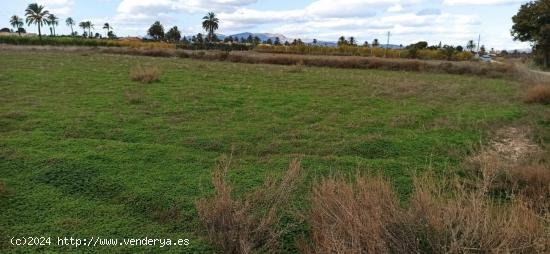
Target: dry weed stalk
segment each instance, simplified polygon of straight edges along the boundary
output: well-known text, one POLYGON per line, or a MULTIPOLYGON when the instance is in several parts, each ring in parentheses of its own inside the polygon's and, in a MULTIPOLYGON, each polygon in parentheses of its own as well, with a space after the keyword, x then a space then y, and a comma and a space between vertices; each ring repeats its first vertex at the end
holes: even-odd
POLYGON ((225 253, 249 253, 261 251, 273 252, 279 248, 279 239, 285 231, 277 228, 276 224, 279 222, 279 211, 288 204, 289 199, 300 178, 301 167, 299 160, 292 160, 285 175, 281 181, 276 181, 271 178, 267 179, 262 187, 257 189, 242 200, 236 200, 231 197, 232 188, 226 176, 231 164, 231 157, 222 159, 220 164, 214 173, 213 184, 216 192, 215 196, 207 199, 200 200, 197 204, 200 219, 206 227, 210 240, 221 250, 225 253))

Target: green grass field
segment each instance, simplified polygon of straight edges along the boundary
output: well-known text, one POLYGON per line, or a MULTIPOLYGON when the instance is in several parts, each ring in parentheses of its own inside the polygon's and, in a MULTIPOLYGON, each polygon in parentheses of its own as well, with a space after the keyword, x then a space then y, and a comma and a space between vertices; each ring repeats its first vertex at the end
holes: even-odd
MULTIPOLYGON (((178 253, 185 252, 209 253, 213 251, 198 220, 195 205, 197 200, 212 194, 211 173, 221 155, 233 153, 233 170, 229 173, 237 195, 261 184, 267 176, 281 176, 292 158, 301 158, 306 180, 293 202, 296 211, 308 207, 307 194, 311 181, 327 175, 384 174, 395 186, 405 201, 411 189, 411 176, 417 172, 434 171, 437 175, 460 174, 461 162, 500 126, 530 123, 542 145, 549 141, 550 125, 547 106, 523 104, 521 85, 512 80, 452 75, 325 68, 306 68, 297 71, 294 67, 115 55, 33 51, 23 52, 0 51, 0 183, 5 189, 0 196, 0 252, 72 251, 105 253, 166 252, 178 253), (44 247, 15 247, 8 242, 14 236, 133 238, 190 238, 191 244, 186 247, 44 247), (130 80, 129 71, 138 64, 157 67, 163 71, 159 82, 144 85, 130 80)), ((293 238, 301 236, 307 225, 299 225, 284 238, 288 252, 293 252, 293 238)), ((293 223, 296 219, 289 215, 284 223, 293 223)))

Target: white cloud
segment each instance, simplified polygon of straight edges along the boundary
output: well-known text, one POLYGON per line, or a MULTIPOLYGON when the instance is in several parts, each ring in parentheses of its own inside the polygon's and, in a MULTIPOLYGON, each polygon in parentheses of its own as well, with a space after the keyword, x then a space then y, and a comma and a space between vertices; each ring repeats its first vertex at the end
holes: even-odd
POLYGON ((496 5, 515 4, 525 2, 527 1, 523 0, 444 0, 443 4, 450 5, 496 5))
POLYGON ((58 16, 65 16, 69 14, 74 3, 72 0, 39 0, 37 3, 44 5, 49 12, 58 16))

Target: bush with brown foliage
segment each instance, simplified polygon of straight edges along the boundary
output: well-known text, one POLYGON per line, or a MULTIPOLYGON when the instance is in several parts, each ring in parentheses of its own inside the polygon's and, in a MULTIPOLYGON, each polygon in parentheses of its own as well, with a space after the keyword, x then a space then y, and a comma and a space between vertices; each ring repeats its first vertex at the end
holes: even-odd
POLYGON ((537 85, 535 86, 530 88, 527 93, 525 100, 528 103, 533 103, 550 104, 550 85, 537 85))
POLYGON ((482 188, 471 189, 456 181, 452 190, 452 196, 447 198, 449 186, 434 184, 434 178, 416 178, 415 185, 415 191, 411 203, 410 212, 416 223, 416 236, 420 241, 421 251, 428 253, 543 253, 549 249, 543 220, 519 198, 513 198, 509 204, 500 204, 492 200, 482 188))
POLYGON ((134 81, 140 82, 143 83, 150 83, 158 81, 162 72, 156 67, 145 67, 140 65, 135 67, 130 71, 130 78, 134 81))
POLYGON ((544 253, 549 250, 548 237, 545 231, 544 221, 520 199, 513 199, 510 204, 497 204, 481 189, 469 189, 455 179, 454 184, 437 185, 433 177, 423 177, 415 179, 415 189, 409 208, 399 206, 399 200, 388 183, 379 179, 366 179, 360 178, 353 184, 342 180, 326 179, 314 187, 312 199, 313 205, 307 219, 311 226, 311 233, 309 244, 301 244, 301 249, 306 253, 481 253, 544 253))
POLYGON ((311 228, 311 244, 302 246, 302 250, 306 253, 415 253, 419 248, 412 226, 412 221, 404 209, 400 207, 399 200, 391 186, 385 181, 381 179, 372 179, 358 178, 354 185, 341 179, 327 178, 313 188, 311 212, 307 215, 311 228))
POLYGON ((300 176, 301 169, 299 161, 295 160, 291 161, 286 174, 281 181, 276 181, 271 178, 267 179, 262 187, 258 188, 250 194, 239 200, 232 198, 232 186, 227 180, 226 175, 231 163, 231 158, 223 158, 213 176, 213 183, 215 190, 215 195, 210 198, 201 200, 196 204, 200 219, 206 229, 211 242, 221 251, 225 253, 241 253, 272 252, 280 248, 280 238, 285 231, 276 227, 280 218, 279 211, 288 205, 288 199, 296 186, 300 176))
POLYGON ((512 161, 508 160, 500 154, 493 151, 483 151, 481 154, 471 158, 469 168, 474 172, 475 178, 473 181, 478 184, 478 187, 491 194, 497 194, 501 196, 516 196, 522 200, 526 205, 539 214, 546 214, 550 215, 550 166, 547 161, 538 158, 547 157, 547 154, 530 154, 530 161, 512 161))

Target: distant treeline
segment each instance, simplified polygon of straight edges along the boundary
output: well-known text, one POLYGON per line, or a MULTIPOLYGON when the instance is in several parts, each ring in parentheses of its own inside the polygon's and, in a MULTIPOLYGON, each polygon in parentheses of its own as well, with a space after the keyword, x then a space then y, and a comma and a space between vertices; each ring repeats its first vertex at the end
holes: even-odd
POLYGON ((468 51, 460 51, 453 47, 431 48, 426 48, 420 49, 416 47, 412 47, 399 49, 388 49, 376 47, 372 47, 345 45, 341 45, 337 47, 328 47, 312 45, 292 45, 288 46, 284 45, 270 45, 262 44, 255 47, 255 51, 265 53, 276 53, 299 54, 324 55, 358 56, 380 57, 399 58, 425 59, 428 60, 444 60, 465 61, 474 59, 474 54, 468 51))

